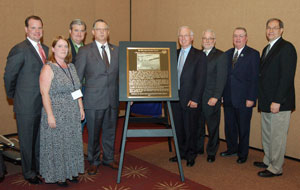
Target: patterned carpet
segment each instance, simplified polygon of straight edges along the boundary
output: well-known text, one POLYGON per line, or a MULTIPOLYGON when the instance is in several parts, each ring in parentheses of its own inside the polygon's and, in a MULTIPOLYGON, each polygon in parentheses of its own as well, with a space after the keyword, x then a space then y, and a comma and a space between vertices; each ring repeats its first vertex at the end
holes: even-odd
MULTIPOLYGON (((172 173, 168 171, 129 154, 125 154, 122 176, 120 185, 116 183, 118 171, 102 166, 99 167, 99 172, 95 175, 91 176, 86 173, 80 176, 78 185, 69 183, 69 187, 67 189, 86 190, 209 190, 209 188, 185 178, 184 182, 180 181, 179 171, 176 173, 172 173)), ((58 186, 55 184, 51 184, 33 185, 28 183, 23 177, 20 172, 16 174, 6 176, 5 181, 0 184, 0 190, 50 190, 66 189, 58 186)), ((140 150, 144 147, 162 142, 166 142, 166 138, 132 138, 127 140, 126 151, 135 150, 140 150)), ((123 120, 121 119, 117 130, 116 141, 116 153, 119 150, 122 133, 122 128, 123 120)), ((83 136, 85 143, 87 138, 86 129, 83 136)), ((146 124, 142 127, 148 127, 146 124)), ((153 126, 157 128, 161 126, 153 126)), ((87 162, 85 166, 88 166, 87 162)), ((138 126, 133 126, 134 127, 140 127, 138 126)))
MULTIPOLYGON (((116 183, 117 175, 117 170, 113 170, 107 167, 101 166, 99 168, 99 172, 95 175, 91 176, 86 173, 80 176, 78 184, 71 184, 67 189, 86 190, 209 190, 209 188, 186 179, 185 178, 185 182, 181 182, 179 175, 172 173, 148 163, 135 157, 128 155, 126 155, 122 174, 121 183, 119 184, 116 183)), ((16 174, 7 177, 3 183, 1 184, 0 189, 11 190, 19 190, 23 189, 34 190, 38 189, 41 190, 52 190, 64 189, 54 184, 31 185, 22 178, 24 177, 20 174, 16 174)))

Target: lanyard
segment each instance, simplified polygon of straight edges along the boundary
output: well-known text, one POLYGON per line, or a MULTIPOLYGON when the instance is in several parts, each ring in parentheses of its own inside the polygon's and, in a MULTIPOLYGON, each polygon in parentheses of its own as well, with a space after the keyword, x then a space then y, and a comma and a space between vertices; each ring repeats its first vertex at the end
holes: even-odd
POLYGON ((73 85, 74 90, 75 90, 75 86, 73 78, 68 65, 67 66, 68 71, 70 76, 68 76, 68 74, 66 72, 58 62, 57 63, 61 69, 65 74, 67 77, 68 78, 70 79, 73 85))

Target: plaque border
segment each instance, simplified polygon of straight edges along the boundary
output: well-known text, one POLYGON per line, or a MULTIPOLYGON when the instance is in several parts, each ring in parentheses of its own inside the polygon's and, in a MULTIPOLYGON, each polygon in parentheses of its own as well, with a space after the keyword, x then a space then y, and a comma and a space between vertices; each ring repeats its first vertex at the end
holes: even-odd
POLYGON ((140 41, 138 42, 120 41, 119 44, 119 101, 167 101, 171 100, 174 101, 179 100, 178 96, 177 63, 177 57, 176 42, 149 42, 151 41, 144 42, 140 41), (171 88, 169 92, 171 94, 168 96, 153 97, 137 96, 129 96, 128 87, 128 76, 129 66, 127 54, 127 48, 136 49, 164 49, 168 48, 169 50, 169 78, 169 88, 171 88))

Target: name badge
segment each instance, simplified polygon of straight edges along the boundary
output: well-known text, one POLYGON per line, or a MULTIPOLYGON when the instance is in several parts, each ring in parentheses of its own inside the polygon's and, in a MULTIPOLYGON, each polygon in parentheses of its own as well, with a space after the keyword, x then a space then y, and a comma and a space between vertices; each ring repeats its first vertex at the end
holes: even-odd
POLYGON ((79 89, 75 91, 71 93, 71 94, 73 98, 73 100, 75 100, 79 98, 83 97, 83 95, 80 89, 79 89))

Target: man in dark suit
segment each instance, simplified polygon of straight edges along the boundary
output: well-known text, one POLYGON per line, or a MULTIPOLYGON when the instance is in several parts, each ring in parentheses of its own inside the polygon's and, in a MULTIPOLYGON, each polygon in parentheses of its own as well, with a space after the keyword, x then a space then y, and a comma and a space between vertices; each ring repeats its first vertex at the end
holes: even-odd
MULTIPOLYGON (((71 48, 72 58, 72 63, 75 63, 75 59, 77 54, 80 47, 84 46, 84 41, 86 34, 86 26, 85 22, 79 19, 75 19, 70 23, 69 30, 70 37, 68 40, 70 44, 71 48)), ((86 123, 86 119, 85 118, 82 122, 82 131, 86 123)), ((84 92, 85 80, 83 80, 82 83, 82 92, 84 92)))
POLYGON ((84 41, 86 34, 86 26, 85 22, 79 19, 74 19, 70 24, 69 31, 70 37, 68 40, 71 46, 72 58, 72 63, 75 63, 75 58, 78 52, 79 48, 83 46, 84 45, 84 41))
POLYGON ((284 157, 286 146, 286 142, 290 119, 291 113, 295 108, 295 91, 294 82, 297 60, 297 54, 294 46, 290 42, 286 41, 282 38, 284 27, 283 23, 280 19, 272 18, 267 21, 266 26, 266 36, 269 42, 269 45, 265 47, 262 54, 259 72, 259 85, 258 108, 261 112, 262 138, 262 142, 264 154, 263 162, 254 162, 254 165, 261 168, 265 168, 266 169, 257 173, 261 177, 273 177, 282 175, 282 166, 284 162, 284 157))
POLYGON ((212 30, 207 30, 203 32, 202 39, 202 43, 203 51, 206 55, 208 60, 207 69, 207 75, 205 88, 202 100, 202 110, 201 117, 199 117, 199 121, 197 133, 197 152, 201 155, 204 151, 205 125, 207 122, 207 127, 209 138, 208 143, 206 147, 207 157, 208 162, 215 162, 215 156, 218 150, 219 142, 219 133, 221 98, 226 81, 227 73, 227 66, 224 57, 223 52, 220 50, 215 48, 216 39, 215 34, 212 30))
MULTIPOLYGON (((181 49, 178 49, 178 64, 177 68, 178 72, 178 83, 179 101, 172 102, 172 111, 173 109, 175 127, 178 140, 180 154, 182 158, 187 160, 187 166, 190 167, 194 166, 196 155, 197 155, 196 148, 196 133, 198 117, 200 113, 201 109, 201 102, 205 84, 206 74, 206 66, 207 62, 205 54, 192 46, 193 38, 193 33, 191 29, 187 26, 183 26, 179 28, 178 34, 178 38, 181 49)), ((172 162, 177 162, 178 160, 176 156, 169 159, 172 162)))
POLYGON ((118 89, 119 78, 118 61, 118 47, 108 43, 109 31, 109 26, 104 20, 99 19, 94 22, 92 33, 95 39, 95 41, 87 45, 80 48, 76 58, 75 65, 79 77, 81 81, 85 77, 85 86, 84 99, 83 99, 86 116, 88 132, 88 159, 90 166, 88 169, 88 174, 93 175, 97 173, 97 169, 100 163, 100 146, 99 142, 100 136, 100 132, 102 129, 102 139, 103 157, 102 164, 110 167, 114 169, 118 169, 118 164, 114 162, 114 145, 119 102, 118 101, 119 94, 118 89))
POLYGON ((225 123, 225 134, 227 145, 227 150, 219 155, 226 157, 229 156, 238 155, 237 163, 240 164, 246 162, 248 156, 249 144, 250 125, 253 107, 255 106, 257 97, 257 91, 259 60, 259 52, 247 46, 247 32, 245 28, 239 27, 234 30, 233 39, 234 48, 231 49, 225 52, 227 61, 228 73, 226 85, 223 91, 225 123))
POLYGON ((39 170, 39 130, 42 106, 42 102, 39 85, 39 79, 40 71, 47 58, 49 48, 39 42, 43 35, 43 23, 40 17, 36 16, 31 16, 26 18, 25 23, 25 31, 27 36, 26 40, 18 44, 11 49, 7 58, 7 62, 4 75, 4 79, 6 91, 8 98, 12 98, 14 101, 14 111, 16 115, 18 135, 20 143, 21 158, 23 175, 28 182, 34 184, 38 184, 42 181, 37 177, 39 170))

